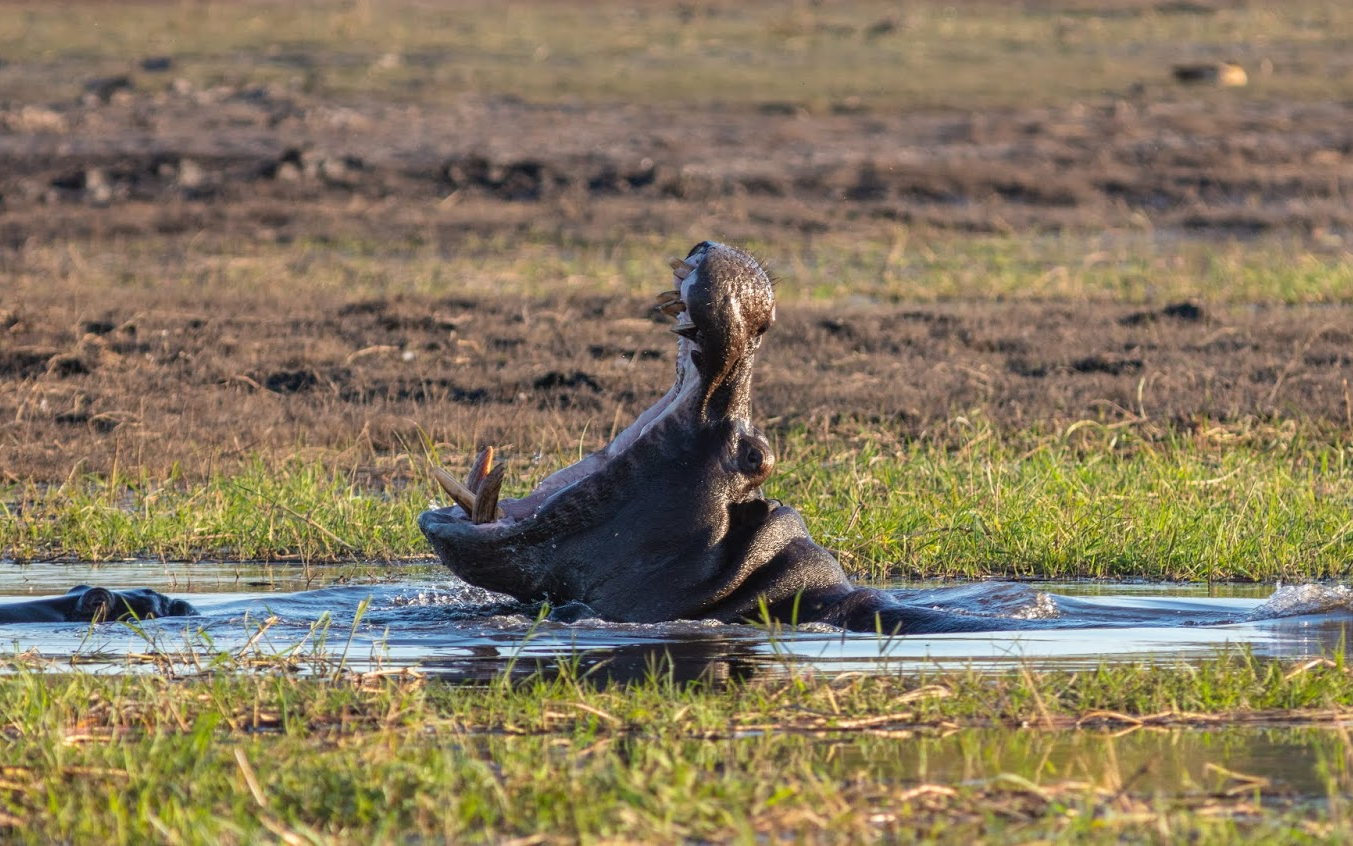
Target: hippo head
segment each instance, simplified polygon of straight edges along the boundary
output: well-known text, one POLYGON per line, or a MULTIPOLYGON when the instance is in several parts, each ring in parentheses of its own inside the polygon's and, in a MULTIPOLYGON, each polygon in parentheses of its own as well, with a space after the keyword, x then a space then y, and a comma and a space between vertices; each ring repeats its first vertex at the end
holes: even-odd
POLYGON ((774 469, 774 459, 768 439, 749 421, 754 355, 776 315, 770 278, 751 255, 734 247, 704 241, 674 265, 673 289, 659 296, 659 309, 677 318, 678 350, 675 381, 669 392, 603 449, 550 476, 525 498, 496 501, 501 469, 490 470, 483 454, 466 485, 438 476, 459 505, 423 512, 418 523, 444 563, 468 582, 527 601, 582 602, 606 620, 648 622, 684 618, 741 619, 807 590, 835 594, 849 589, 835 559, 811 543, 796 512, 762 496, 761 486, 774 469), (812 548, 805 554, 792 551, 805 540, 812 548))

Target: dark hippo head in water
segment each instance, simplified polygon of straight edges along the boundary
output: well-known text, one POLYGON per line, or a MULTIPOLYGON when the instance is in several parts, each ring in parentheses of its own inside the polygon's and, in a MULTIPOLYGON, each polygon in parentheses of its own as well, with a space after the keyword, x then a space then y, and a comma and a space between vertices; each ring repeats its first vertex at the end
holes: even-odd
POLYGON ((853 590, 836 559, 812 541, 798 512, 762 495, 761 488, 775 465, 769 442, 749 420, 754 356, 776 313, 771 279, 751 255, 735 247, 704 241, 674 266, 674 290, 659 296, 660 309, 677 317, 678 353, 674 386, 603 449, 550 476, 527 497, 497 501, 502 467, 490 469, 491 453, 482 453, 464 486, 439 471, 438 479, 459 504, 422 513, 418 524, 444 563, 467 582, 526 601, 585 604, 602 619, 648 623, 681 619, 823 621, 861 629, 916 627, 929 617, 923 608, 902 620, 894 604, 876 591, 853 590))
POLYGON ((80 585, 64 594, 23 602, 0 605, 0 623, 97 622, 175 616, 191 616, 197 613, 191 604, 183 600, 170 597, 146 588, 118 590, 80 585))

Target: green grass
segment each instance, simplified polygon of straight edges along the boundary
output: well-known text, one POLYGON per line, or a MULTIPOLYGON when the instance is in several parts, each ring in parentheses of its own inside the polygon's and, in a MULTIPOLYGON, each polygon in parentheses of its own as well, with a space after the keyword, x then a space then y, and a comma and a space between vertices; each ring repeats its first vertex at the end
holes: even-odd
POLYGON ((226 667, 181 682, 154 675, 43 674, 39 662, 17 658, 0 681, 0 728, 6 753, 0 767, 0 836, 8 842, 383 842, 426 839, 489 842, 540 835, 545 841, 750 842, 771 835, 832 842, 884 839, 1073 837, 1094 842, 1155 839, 1166 830, 1199 842, 1332 842, 1348 835, 1349 737, 1333 726, 1353 713, 1353 687, 1341 657, 1294 667, 1235 654, 1188 668, 1105 667, 1088 673, 943 674, 925 678, 780 678, 719 686, 673 684, 658 667, 647 682, 601 689, 569 675, 467 688, 401 676, 305 678, 226 667), (1297 761, 1318 783, 1299 797, 1249 775, 1246 751, 1275 742, 1301 749, 1297 761), (1217 726, 1237 720, 1289 728, 1228 731, 1217 726))
MULTIPOLYGON (((865 579, 1007 576, 1039 578, 1149 578, 1195 580, 1302 580, 1348 576, 1353 565, 1353 446, 1345 432, 1322 437, 1289 427, 1243 432, 1220 430, 1194 437, 1083 425, 1046 436, 1003 434, 978 426, 957 440, 905 442, 876 431, 788 432, 778 442, 779 467, 766 492, 800 508, 816 540, 839 553, 852 576, 865 579)), ((293 460, 276 466, 259 460, 199 484, 131 477, 77 478, 55 487, 16 486, 4 492, 0 539, 2 555, 21 560, 63 558, 97 561, 136 556, 171 559, 363 561, 413 558, 429 554, 414 520, 433 497, 432 483, 407 477, 409 462, 395 460, 397 482, 379 494, 363 487, 354 473, 323 462, 293 460)), ((561 455, 532 468, 512 467, 506 494, 519 495, 551 469, 575 457, 561 455)))
POLYGON ((154 88, 177 76, 198 84, 276 84, 326 94, 362 94, 420 102, 446 102, 468 93, 507 95, 538 101, 789 103, 805 108, 981 108, 1061 104, 1120 95, 1136 82, 1169 87, 1168 67, 1175 62, 1237 59, 1251 71, 1251 86, 1225 96, 1294 99, 1341 99, 1353 95, 1353 66, 1345 60, 1353 19, 1345 4, 1307 0, 1278 4, 1220 4, 1211 12, 1190 11, 1187 4, 1123 3, 1105 12, 1080 3, 1034 4, 917 2, 901 7, 883 0, 845 4, 790 2, 651 4, 548 2, 514 4, 509 28, 496 2, 436 4, 411 0, 360 0, 350 3, 264 3, 260 2, 13 4, 0 17, 0 51, 14 67, 0 76, 0 99, 54 100, 78 96, 83 78, 126 71, 144 56, 169 55, 177 62, 168 75, 137 74, 139 84, 154 88), (51 85, 52 68, 62 71, 68 85, 51 85))
POLYGON ((1344 435, 1333 441, 1284 438, 1280 430, 1257 434, 1247 442, 1225 430, 1196 438, 1172 434, 1153 439, 1129 430, 1086 425, 1048 436, 1002 436, 979 427, 956 449, 925 443, 888 443, 871 432, 837 442, 789 439, 771 491, 800 509, 819 542, 838 551, 850 571, 863 578, 1012 576, 1034 578, 1143 578, 1179 580, 1301 580, 1347 576, 1353 556, 1353 524, 1348 506, 1353 492, 1353 450, 1344 435))

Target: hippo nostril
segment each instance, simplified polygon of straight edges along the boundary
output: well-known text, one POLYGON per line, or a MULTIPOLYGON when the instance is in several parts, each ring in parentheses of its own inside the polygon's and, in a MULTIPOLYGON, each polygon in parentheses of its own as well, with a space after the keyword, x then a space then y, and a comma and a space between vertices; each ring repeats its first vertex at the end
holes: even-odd
POLYGON ((750 448, 745 455, 744 462, 746 469, 751 472, 759 470, 762 464, 763 456, 761 452, 754 448, 750 448))

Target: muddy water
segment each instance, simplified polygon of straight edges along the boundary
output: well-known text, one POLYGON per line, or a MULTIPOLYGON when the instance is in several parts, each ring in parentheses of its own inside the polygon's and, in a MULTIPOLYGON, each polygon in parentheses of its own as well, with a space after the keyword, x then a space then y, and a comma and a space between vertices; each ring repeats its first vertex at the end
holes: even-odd
POLYGON ((904 601, 985 617, 1008 630, 990 633, 887 637, 809 626, 771 634, 756 626, 681 621, 655 625, 614 624, 586 618, 570 622, 537 619, 540 612, 461 583, 438 568, 425 565, 307 568, 292 565, 174 564, 131 562, 125 564, 0 566, 0 602, 60 592, 71 585, 146 586, 191 599, 203 616, 146 622, 143 626, 47 624, 0 625, 0 643, 6 651, 37 653, 60 665, 117 672, 136 666, 133 657, 154 653, 190 665, 212 654, 303 655, 309 663, 342 660, 355 669, 410 667, 456 681, 569 666, 618 679, 639 678, 659 667, 681 678, 739 677, 809 668, 825 671, 899 672, 942 667, 1082 667, 1120 661, 1189 662, 1243 647, 1258 656, 1293 659, 1330 653, 1353 632, 1353 591, 1339 585, 1227 586, 1079 583, 1047 584, 976 583, 933 587, 897 586, 904 601))

